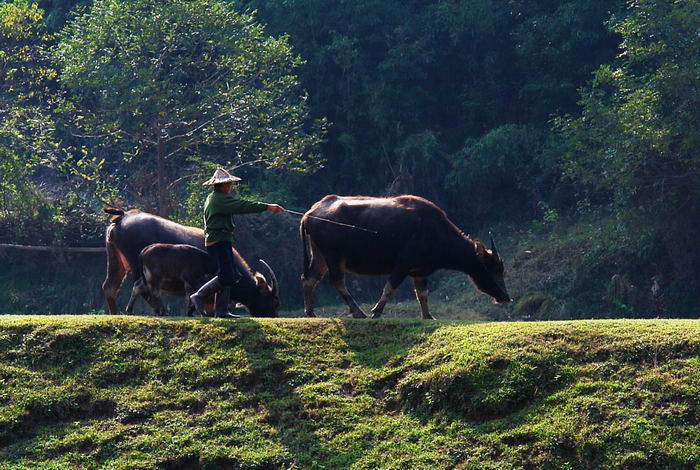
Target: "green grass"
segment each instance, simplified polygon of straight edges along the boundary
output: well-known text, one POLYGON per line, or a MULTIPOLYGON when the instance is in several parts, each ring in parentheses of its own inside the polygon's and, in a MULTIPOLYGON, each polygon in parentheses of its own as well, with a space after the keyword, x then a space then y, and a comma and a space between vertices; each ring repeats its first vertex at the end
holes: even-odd
MULTIPOLYGON (((507 314, 507 308, 503 305, 493 305, 484 294, 468 292, 472 295, 453 298, 448 302, 441 299, 429 303, 430 312, 435 319, 442 320, 470 322, 481 322, 489 320, 488 310, 498 310, 502 316, 507 314)), ((421 319, 421 310, 417 300, 392 300, 388 302, 382 316, 382 320, 391 320, 400 319, 417 320, 421 319)), ((349 309, 345 303, 337 303, 333 305, 315 307, 315 313, 317 317, 338 319, 351 317, 349 309)), ((292 310, 283 310, 279 312, 280 317, 289 318, 296 318, 305 317, 304 309, 296 309, 292 310)), ((372 316, 371 310, 375 304, 358 302, 359 306, 368 317, 372 316)), ((240 307, 236 312, 243 315, 249 315, 248 311, 240 307)))
POLYGON ((404 320, 291 319, 222 321, 94 316, 13 316, 0 319, 0 469, 93 469, 185 469, 208 468, 267 469, 437 469, 581 469, 700 468, 700 322, 687 320, 634 320, 533 323, 457 323, 404 320))

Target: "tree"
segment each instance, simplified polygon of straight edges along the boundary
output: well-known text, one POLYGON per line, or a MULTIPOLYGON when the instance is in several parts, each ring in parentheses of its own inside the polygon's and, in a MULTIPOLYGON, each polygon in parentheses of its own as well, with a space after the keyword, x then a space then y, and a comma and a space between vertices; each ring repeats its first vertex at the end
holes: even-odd
POLYGON ((47 28, 51 32, 56 32, 60 30, 76 11, 80 11, 90 6, 93 0, 34 0, 38 2, 38 6, 46 12, 45 17, 43 21, 47 28))
POLYGON ((0 4, 0 216, 11 219, 16 223, 19 216, 31 217, 32 210, 44 202, 31 183, 31 176, 42 155, 41 149, 35 146, 35 137, 48 134, 51 126, 47 124, 46 104, 52 83, 56 76, 47 59, 46 46, 50 38, 42 25, 43 13, 36 4, 26 0, 14 0, 0 4))
POLYGON ((581 98, 582 112, 581 117, 558 120, 560 127, 573 143, 567 157, 569 175, 609 192, 619 205, 635 207, 684 204, 689 198, 696 197, 700 170, 700 131, 696 125, 700 120, 700 80, 698 58, 700 54, 700 17, 697 13, 698 1, 663 0, 659 1, 640 0, 629 4, 633 14, 622 20, 612 19, 611 25, 623 38, 621 52, 613 66, 604 65, 597 70, 591 86, 583 90, 581 98))
POLYGON ((610 25, 623 39, 620 52, 614 64, 602 66, 597 70, 590 86, 581 91, 581 116, 558 119, 558 126, 569 141, 569 149, 565 157, 568 175, 587 185, 599 194, 605 194, 618 213, 624 216, 640 214, 662 242, 654 254, 654 263, 660 263, 660 254, 665 252, 673 268, 679 299, 688 304, 698 300, 696 284, 700 276, 700 250, 696 241, 700 236, 700 129, 697 124, 700 120, 700 20, 698 0, 637 0, 629 3, 630 14, 622 20, 613 17, 610 25))
MULTIPOLYGON (((547 173, 546 162, 542 150, 545 134, 532 126, 519 126, 508 124, 494 129, 478 139, 468 139, 462 149, 450 157, 452 168, 446 179, 447 188, 451 193, 461 195, 463 209, 460 213, 470 215, 472 225, 494 213, 510 221, 518 221, 523 219, 524 214, 532 214, 534 205, 543 200, 545 191, 538 186, 546 186, 539 180, 553 178, 547 173), (465 188, 468 188, 469 197, 464 197, 465 188)), ((554 166, 550 171, 557 171, 554 166)))
MULTIPOLYGON (((576 110, 577 91, 600 64, 613 58, 620 37, 607 30, 603 22, 624 5, 624 0, 606 2, 538 0, 431 0, 427 1, 363 0, 330 3, 319 0, 238 0, 256 11, 274 32, 289 33, 293 46, 309 62, 300 75, 314 114, 328 117, 333 124, 323 148, 325 153, 336 156, 325 165, 319 184, 309 185, 302 181, 297 193, 317 191, 307 199, 330 192, 358 192, 378 194, 398 188, 434 198, 459 219, 465 219, 473 212, 462 203, 469 181, 457 181, 449 160, 465 159, 471 152, 461 151, 483 137, 493 152, 508 151, 511 147, 502 148, 495 137, 508 138, 499 128, 527 128, 539 144, 525 147, 533 153, 520 156, 520 162, 528 162, 536 179, 549 181, 523 190, 554 204, 552 194, 566 192, 554 168, 538 174, 545 143, 552 141, 551 115, 576 110), (416 161, 419 153, 430 171, 416 161)), ((502 218, 502 211, 488 211, 488 217, 502 218)), ((502 191, 500 196, 518 198, 522 195, 502 191)), ((536 208, 539 199, 529 201, 523 206, 536 208)), ((534 214, 520 211, 523 218, 534 214)))
POLYGON ((238 13, 220 0, 97 0, 89 12, 75 18, 60 34, 60 41, 53 51, 53 59, 60 72, 59 80, 67 95, 61 111, 69 116, 76 136, 92 140, 91 147, 100 151, 108 173, 124 172, 122 155, 126 155, 133 175, 136 166, 141 187, 135 187, 133 192, 144 192, 152 181, 147 170, 155 168, 158 209, 163 216, 169 212, 168 186, 181 172, 188 158, 203 157, 221 164, 232 161, 239 164, 263 163, 270 167, 298 170, 308 169, 318 162, 313 150, 320 139, 322 123, 310 124, 305 100, 293 71, 300 63, 283 37, 269 37, 251 15, 238 13))

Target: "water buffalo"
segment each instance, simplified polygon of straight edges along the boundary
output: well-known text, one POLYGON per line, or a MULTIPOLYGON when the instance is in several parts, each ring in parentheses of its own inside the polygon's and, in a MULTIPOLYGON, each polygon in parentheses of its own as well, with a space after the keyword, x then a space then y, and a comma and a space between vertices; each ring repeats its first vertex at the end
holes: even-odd
MULTIPOLYGON (((180 296, 185 295, 188 307, 188 316, 192 316, 194 309, 189 297, 217 273, 217 264, 205 251, 190 245, 178 244, 174 245, 158 243, 150 245, 142 250, 140 257, 143 275, 135 285, 126 310, 131 313, 135 299, 141 294, 146 298, 156 314, 162 315, 166 313, 160 300, 161 291, 167 293, 180 296)), ((265 262, 261 260, 271 280, 270 285, 261 273, 253 272, 243 260, 246 269, 232 291, 232 301, 242 303, 255 316, 274 317, 279 306, 276 293, 276 279, 273 272, 265 262)), ((242 259, 234 249, 235 256, 242 259)), ((207 300, 213 301, 213 297, 207 300)))
MULTIPOLYGON (((178 244, 174 245, 157 243, 150 245, 142 250, 139 257, 142 268, 142 275, 135 283, 126 309, 126 313, 132 313, 134 304, 138 296, 145 297, 156 315, 163 315, 167 313, 162 305, 160 298, 161 291, 176 296, 185 296, 188 309, 187 316, 192 316, 194 307, 188 297, 216 274, 217 270, 216 262, 204 251, 191 245, 178 244)), ((208 303, 213 303, 214 299, 212 296, 208 303)))
MULTIPOLYGON (((204 251, 204 231, 198 228, 181 225, 169 220, 138 210, 123 211, 118 209, 104 208, 105 212, 114 216, 106 231, 107 275, 102 287, 105 294, 110 314, 118 314, 116 297, 126 275, 131 271, 134 276, 134 288, 142 290, 144 281, 142 277, 143 270, 140 255, 144 248, 157 243, 176 245, 186 244, 204 251)), ((246 305, 253 316, 276 316, 279 305, 279 291, 274 274, 271 269, 266 277, 271 283, 266 285, 265 294, 259 288, 261 298, 248 298, 248 287, 258 285, 258 279, 243 258, 234 249, 234 258, 238 272, 244 276, 238 285, 246 291, 243 295, 249 301, 246 305), (273 305, 274 311, 269 309, 267 305, 273 305)), ((167 281, 159 287, 161 291, 185 296, 185 289, 182 283, 167 281)), ((238 298, 234 287, 231 293, 232 298, 238 298)))
POLYGON ((302 280, 306 316, 314 316, 313 289, 328 271, 331 281, 350 308, 350 313, 356 318, 366 318, 365 314, 358 306, 345 286, 344 272, 366 275, 389 275, 380 299, 372 310, 375 319, 380 317, 387 302, 404 279, 411 275, 424 319, 432 319, 428 307, 427 277, 437 269, 447 269, 461 271, 469 275, 478 289, 494 298, 498 303, 511 301, 504 282, 504 265, 491 238, 491 248, 487 249, 480 240, 469 238, 450 221, 444 211, 426 199, 411 195, 383 198, 328 195, 316 203, 301 219, 300 232, 304 253, 304 262, 302 280))

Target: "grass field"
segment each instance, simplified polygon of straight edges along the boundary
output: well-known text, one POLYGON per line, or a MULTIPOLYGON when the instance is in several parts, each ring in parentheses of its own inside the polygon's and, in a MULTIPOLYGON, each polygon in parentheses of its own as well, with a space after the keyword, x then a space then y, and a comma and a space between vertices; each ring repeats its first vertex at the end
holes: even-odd
POLYGON ((406 320, 357 321, 343 319, 197 320, 94 316, 8 316, 0 319, 0 469, 89 469, 186 469, 209 468, 264 469, 286 468, 303 469, 509 469, 513 468, 552 469, 673 469, 700 468, 700 321, 646 320, 531 323, 459 323, 406 320))

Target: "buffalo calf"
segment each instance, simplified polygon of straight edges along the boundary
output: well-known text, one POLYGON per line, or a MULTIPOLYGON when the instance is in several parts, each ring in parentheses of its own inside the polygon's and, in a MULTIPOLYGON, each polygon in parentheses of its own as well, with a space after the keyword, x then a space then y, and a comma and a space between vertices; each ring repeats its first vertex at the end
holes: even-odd
MULTIPOLYGON (((144 274, 135 282, 129 302, 126 308, 127 313, 132 313, 135 300, 140 294, 147 299, 155 314, 162 315, 166 313, 160 298, 162 292, 178 296, 185 296, 188 308, 187 315, 192 316, 194 308, 188 297, 198 290, 201 286, 215 275, 217 271, 216 264, 205 251, 190 245, 182 244, 167 244, 157 243, 148 246, 141 251, 139 260, 144 274)), ((206 303, 214 303, 212 299, 206 303)))
MULTIPOLYGON (((192 315, 194 307, 188 298, 217 273, 216 262, 204 251, 191 245, 181 244, 169 244, 155 243, 144 248, 139 256, 139 261, 143 271, 142 275, 135 283, 126 312, 131 313, 135 301, 140 294, 145 297, 157 315, 166 314, 159 298, 162 292, 187 298, 188 316, 192 315)), ((279 291, 276 277, 268 264, 260 260, 266 275, 252 270, 234 248, 234 259, 240 276, 231 290, 231 301, 243 304, 253 316, 268 317, 275 317, 279 308, 279 291)), ((214 299, 207 299, 207 304, 213 303, 214 299)))

